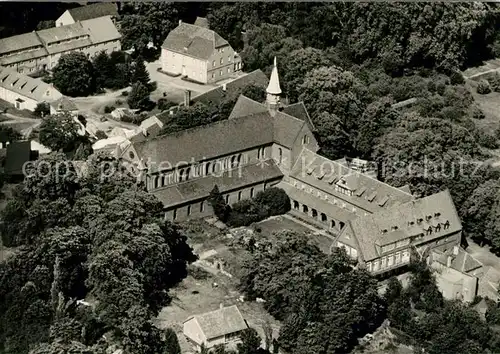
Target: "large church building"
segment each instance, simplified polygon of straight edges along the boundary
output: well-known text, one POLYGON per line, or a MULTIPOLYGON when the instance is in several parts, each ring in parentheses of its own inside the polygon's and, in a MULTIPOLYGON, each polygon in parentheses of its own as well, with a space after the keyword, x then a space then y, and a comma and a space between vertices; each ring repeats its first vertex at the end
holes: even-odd
POLYGON ((409 264, 411 246, 418 245, 418 251, 423 254, 430 248, 446 251, 459 244, 462 227, 448 190, 429 197, 416 200, 407 187, 395 188, 340 161, 332 161, 318 154, 320 147, 313 133, 314 127, 303 103, 285 106, 280 100, 281 92, 277 66, 275 60, 267 89, 266 103, 260 103, 240 95, 228 119, 207 125, 128 144, 117 152, 122 160, 130 163, 140 172, 148 190, 163 202, 166 220, 176 221, 211 216, 213 212, 207 200, 210 192, 216 184, 228 204, 255 196, 257 192, 275 185, 285 190, 291 201, 291 214, 329 232, 336 239, 331 247, 343 247, 351 257, 358 259, 362 265, 375 274, 409 264))

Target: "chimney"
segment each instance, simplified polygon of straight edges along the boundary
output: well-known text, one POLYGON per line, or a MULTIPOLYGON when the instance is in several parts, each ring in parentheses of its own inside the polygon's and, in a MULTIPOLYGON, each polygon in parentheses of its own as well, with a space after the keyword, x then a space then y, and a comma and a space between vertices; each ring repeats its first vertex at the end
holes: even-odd
POLYGON ((225 82, 222 86, 222 90, 225 91, 226 91, 227 87, 225 82))
POLYGON ((182 20, 179 20, 179 25, 183 24, 182 23, 182 20))
POLYGON ((189 107, 190 106, 191 96, 191 91, 189 90, 185 90, 184 93, 184 103, 185 107, 189 107))

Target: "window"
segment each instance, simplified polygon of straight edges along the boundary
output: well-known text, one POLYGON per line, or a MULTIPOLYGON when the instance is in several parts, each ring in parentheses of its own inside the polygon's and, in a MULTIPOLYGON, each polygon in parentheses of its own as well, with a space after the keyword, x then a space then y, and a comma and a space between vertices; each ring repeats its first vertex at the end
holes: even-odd
POLYGON ((201 201, 200 206, 200 213, 204 211, 204 201, 201 201))
POLYGON ((331 228, 333 228, 337 225, 336 224, 334 220, 331 220, 331 228))
POLYGON ((158 188, 159 184, 159 176, 155 176, 154 179, 154 188, 158 188))
POLYGON ((212 66, 215 67, 216 65, 215 59, 212 63, 212 66))
POLYGON ((254 194, 254 190, 253 186, 250 190, 250 198, 253 198, 254 194))
POLYGON ((321 214, 321 221, 323 222, 327 222, 327 218, 326 214, 322 213, 321 214))
POLYGON ((278 148, 278 153, 279 157, 278 160, 278 164, 281 164, 282 162, 282 149, 280 148, 278 148))
POLYGON ((191 213, 191 205, 188 205, 187 208, 187 215, 188 217, 191 213))
POLYGON ((223 58, 220 58, 220 63, 222 66, 223 62, 223 58))
POLYGON ((227 70, 228 73, 230 73, 230 67, 228 67, 227 70))
POLYGON ((302 145, 309 144, 309 136, 305 135, 304 136, 302 140, 302 144, 304 144, 302 145))
POLYGON ((227 205, 229 202, 229 195, 228 193, 225 197, 225 201, 227 205))
POLYGON ((223 71, 221 69, 220 71, 220 76, 224 75, 223 74, 223 71))
POLYGON ((228 56, 228 62, 231 62, 231 56, 232 55, 228 56))
POLYGON ((316 218, 318 214, 317 210, 316 209, 312 209, 312 217, 316 218))
POLYGON ((242 193, 240 190, 238 193, 238 201, 240 201, 242 197, 242 193))
POLYGON ((304 213, 308 213, 308 207, 305 205, 303 205, 302 210, 304 213))
POLYGON ((299 202, 297 201, 293 201, 293 206, 295 210, 298 210, 299 208, 299 202))
POLYGON ((340 226, 341 231, 344 227, 346 225, 342 222, 340 222, 339 224, 340 226))
POLYGON ((174 209, 173 212, 173 220, 176 220, 177 216, 177 209, 174 209))
POLYGON ((136 158, 135 157, 135 155, 133 151, 129 151, 129 157, 132 159, 136 158))
POLYGON ((214 78, 215 77, 215 73, 213 72, 212 71, 211 77, 214 78))

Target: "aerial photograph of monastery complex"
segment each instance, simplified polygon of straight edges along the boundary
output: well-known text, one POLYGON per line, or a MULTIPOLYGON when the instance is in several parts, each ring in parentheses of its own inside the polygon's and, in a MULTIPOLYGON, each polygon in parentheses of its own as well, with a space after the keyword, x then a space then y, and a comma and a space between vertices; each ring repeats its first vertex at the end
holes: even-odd
POLYGON ((0 354, 458 354, 500 354, 500 4, 465 2, 24 2, 0 1, 0 354))

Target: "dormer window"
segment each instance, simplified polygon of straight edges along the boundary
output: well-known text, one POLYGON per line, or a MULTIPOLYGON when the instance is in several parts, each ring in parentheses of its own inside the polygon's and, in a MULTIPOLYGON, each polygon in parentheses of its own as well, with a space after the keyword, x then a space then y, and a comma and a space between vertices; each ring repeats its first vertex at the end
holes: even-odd
POLYGON ((398 230, 398 226, 392 226, 391 230, 392 228, 392 231, 394 231, 398 230))
POLYGON ((428 235, 432 234, 433 228, 432 230, 432 226, 428 226, 430 227, 425 231, 427 231, 427 235, 428 235))
POLYGON ((408 221, 409 226, 412 226, 416 223, 414 221, 410 221, 409 223, 408 221))
POLYGON ((428 215, 426 218, 427 222, 428 221, 432 218, 432 215, 428 215))
POLYGON ((441 224, 439 224, 435 227, 435 231, 438 232, 441 230, 441 224))
POLYGON ((419 223, 419 224, 423 222, 423 220, 424 219, 421 218, 417 219, 417 223, 419 223))
POLYGON ((444 227, 443 227, 445 230, 449 228, 450 224, 448 219, 444 224, 444 227))
POLYGON ((437 211, 434 215, 435 217, 439 217, 441 214, 438 212, 437 211))
POLYGON ((383 234, 387 233, 389 231, 386 229, 384 229, 380 232, 383 234))

